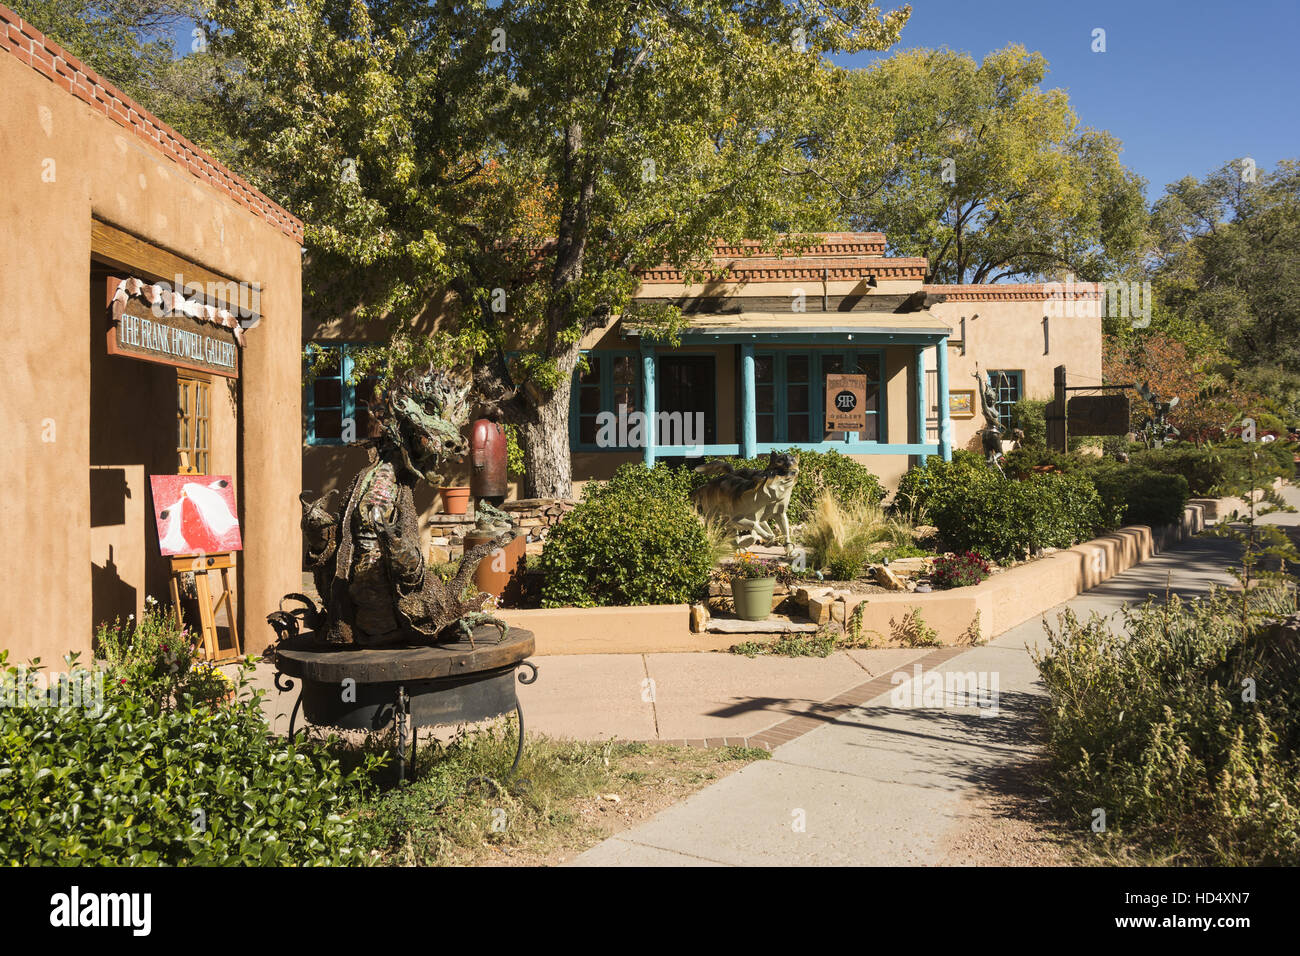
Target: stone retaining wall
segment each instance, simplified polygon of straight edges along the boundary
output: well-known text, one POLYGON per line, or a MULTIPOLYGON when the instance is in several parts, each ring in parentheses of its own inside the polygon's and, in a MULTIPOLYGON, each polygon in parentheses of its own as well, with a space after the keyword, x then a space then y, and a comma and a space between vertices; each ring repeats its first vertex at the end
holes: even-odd
MULTIPOLYGON (((501 506, 518 524, 521 533, 526 535, 526 554, 540 554, 546 534, 577 504, 572 499, 532 498, 509 501, 501 506)), ((475 515, 472 506, 465 515, 434 514, 427 519, 431 535, 429 560, 436 563, 442 563, 458 558, 463 552, 463 539, 475 526, 475 515)))

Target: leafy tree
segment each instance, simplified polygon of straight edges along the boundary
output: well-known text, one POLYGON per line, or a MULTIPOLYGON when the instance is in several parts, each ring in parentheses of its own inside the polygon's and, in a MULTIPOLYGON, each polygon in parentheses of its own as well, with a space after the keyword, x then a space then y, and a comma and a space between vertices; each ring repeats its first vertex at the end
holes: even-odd
MULTIPOLYGON (((567 422, 572 376, 580 363, 580 342, 627 308, 639 269, 669 261, 700 277, 715 239, 753 238, 793 247, 827 220, 803 180, 805 119, 836 90, 838 72, 823 59, 830 52, 885 48, 895 41, 911 10, 880 15, 869 0, 789 4, 775 0, 576 0, 572 2, 457 0, 372 2, 307 0, 282 8, 252 0, 215 0, 211 16, 223 52, 239 58, 243 71, 226 90, 241 136, 251 145, 245 161, 260 185, 307 221, 309 305, 318 316, 388 321, 391 341, 373 360, 387 367, 473 355, 472 375, 485 404, 519 427, 530 495, 568 495, 571 490, 567 422), (427 324, 443 308, 455 318, 428 335, 427 324), (263 91, 257 101, 242 100, 243 87, 263 91)), ((671 336, 681 318, 667 310, 646 310, 637 318, 658 333, 671 336)))
POLYGON ((817 121, 806 148, 817 161, 810 173, 850 228, 884 230, 895 254, 928 257, 930 281, 983 283, 1018 276, 1046 276, 1069 271, 1086 280, 1103 279, 1131 266, 1146 219, 1141 180, 1119 163, 1119 143, 1109 134, 1081 127, 1064 91, 1040 88, 1049 66, 1043 56, 1012 45, 988 55, 980 64, 965 53, 925 49, 902 51, 854 73, 843 94, 817 121))
POLYGON ((1300 160, 1283 160, 1272 172, 1256 170, 1251 160, 1233 160, 1201 181, 1189 176, 1169 186, 1151 213, 1153 239, 1151 268, 1165 306, 1188 322, 1205 325, 1244 369, 1279 369, 1256 377, 1294 392, 1300 381, 1300 281, 1300 160))
POLYGON ((173 41, 178 32, 184 33, 201 10, 201 0, 9 0, 14 11, 175 129, 230 164, 240 148, 229 136, 216 99, 217 76, 228 67, 210 50, 205 33, 194 34, 188 44, 177 50, 173 41))

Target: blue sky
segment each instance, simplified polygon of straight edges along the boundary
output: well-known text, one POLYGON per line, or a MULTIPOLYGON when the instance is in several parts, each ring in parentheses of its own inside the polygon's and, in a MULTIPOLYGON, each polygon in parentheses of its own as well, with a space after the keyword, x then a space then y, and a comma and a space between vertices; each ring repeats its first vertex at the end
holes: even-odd
MULTIPOLYGON (((911 19, 897 48, 944 47, 969 53, 978 59, 1013 42, 1042 53, 1052 67, 1044 86, 1065 89, 1083 124, 1112 132, 1123 144, 1122 161, 1148 181, 1148 197, 1159 198, 1167 184, 1189 174, 1201 177, 1230 159, 1250 155, 1260 168, 1272 168, 1279 159, 1300 156, 1300 0, 1240 0, 1236 3, 1166 0, 914 0, 911 19), (1106 30, 1106 53, 1092 53, 1093 29, 1106 30)), ((839 58, 843 65, 864 66, 885 53, 839 58)), ((188 30, 178 32, 178 48, 189 49, 188 30)), ((901 2, 881 0, 881 9, 899 9, 901 2)))
MULTIPOLYGON (((1112 132, 1123 144, 1122 161, 1148 181, 1148 196, 1157 199, 1167 184, 1191 173, 1199 178, 1234 157, 1251 156, 1260 168, 1272 168, 1279 159, 1300 157, 1300 3, 1295 0, 1247 0, 1235 3, 1208 3, 1203 0, 1095 0, 1081 4, 1064 0, 915 0, 899 47, 947 47, 979 58, 1014 41, 1046 56, 1051 68, 1043 86, 1065 89, 1083 124, 1112 132), (1106 30, 1106 53, 1091 52, 1093 29, 1106 30)), ((866 66, 877 53, 840 58, 843 65, 866 66)), ((882 9, 897 9, 904 4, 883 0, 882 9)))

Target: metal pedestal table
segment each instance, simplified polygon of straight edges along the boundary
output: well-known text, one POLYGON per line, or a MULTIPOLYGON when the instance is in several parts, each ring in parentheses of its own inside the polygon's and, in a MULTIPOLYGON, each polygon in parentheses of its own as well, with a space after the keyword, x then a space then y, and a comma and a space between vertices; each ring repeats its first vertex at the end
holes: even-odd
POLYGON ((338 648, 320 642, 311 631, 283 640, 274 648, 275 687, 282 692, 294 689, 295 679, 303 683, 290 718, 289 734, 294 735, 299 710, 313 724, 363 731, 381 731, 391 724, 395 730, 400 783, 407 779, 406 728, 408 717, 411 729, 411 763, 413 768, 419 728, 477 722, 515 712, 518 717, 518 742, 510 775, 517 769, 524 747, 524 723, 514 681, 527 684, 536 680, 537 668, 526 659, 534 650, 534 635, 526 629, 510 628, 503 639, 498 628, 485 626, 474 629, 474 646, 466 639, 432 646, 364 649, 338 648))

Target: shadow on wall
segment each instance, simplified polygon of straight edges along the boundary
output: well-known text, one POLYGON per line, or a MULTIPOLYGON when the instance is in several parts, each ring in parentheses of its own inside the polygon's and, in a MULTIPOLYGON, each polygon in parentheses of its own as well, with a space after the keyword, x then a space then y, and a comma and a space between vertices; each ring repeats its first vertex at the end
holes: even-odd
POLYGON ((108 556, 103 566, 97 565, 92 560, 91 568, 92 584, 92 598, 96 624, 111 622, 116 619, 124 621, 136 611, 138 595, 137 589, 123 580, 114 559, 113 546, 108 547, 108 556))

